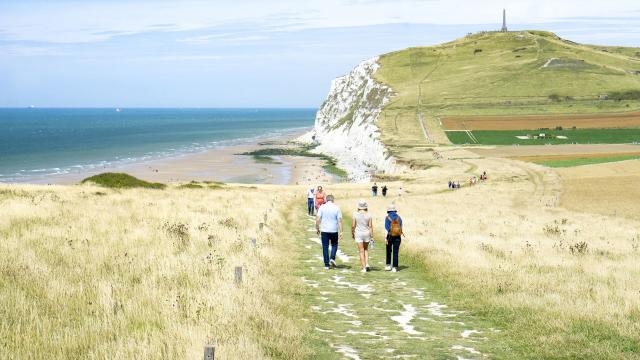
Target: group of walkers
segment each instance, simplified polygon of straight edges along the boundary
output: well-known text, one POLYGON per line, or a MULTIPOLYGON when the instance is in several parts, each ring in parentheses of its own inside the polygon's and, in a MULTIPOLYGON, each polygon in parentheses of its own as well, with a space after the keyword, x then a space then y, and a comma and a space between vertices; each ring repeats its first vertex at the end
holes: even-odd
MULTIPOLYGON (((377 183, 374 183, 371 189, 372 191, 372 196, 375 197, 378 195, 378 188, 379 190, 377 183)), ((381 189, 382 196, 385 197, 387 196, 388 190, 387 186, 385 185, 383 185, 381 189)))
MULTIPOLYGON (((371 188, 371 192, 373 197, 377 197, 378 195, 378 191, 379 187, 378 186, 375 182, 371 188)), ((387 195, 389 190, 387 186, 383 185, 381 189, 381 193, 383 197, 387 197, 387 195)), ((397 189, 397 193, 398 197, 401 197, 403 193, 403 189, 401 186, 397 189)))
MULTIPOLYGON (((481 174, 479 178, 476 176, 471 177, 468 181, 469 186, 472 186, 480 182, 483 182, 487 180, 487 174, 485 170, 482 175, 481 174)), ((457 182, 450 180, 449 180, 448 184, 448 188, 451 189, 459 189, 461 186, 459 181, 457 182)))
MULTIPOLYGON (((325 271, 335 267, 339 241, 344 239, 344 227, 342 213, 339 207, 335 204, 333 195, 327 195, 320 185, 317 189, 310 188, 307 193, 308 207, 308 214, 313 217, 315 209, 316 222, 316 231, 321 239, 325 271)), ((357 204, 357 210, 352 214, 351 235, 358 248, 361 266, 363 274, 370 271, 369 260, 369 250, 374 244, 374 236, 373 219, 368 210, 368 203, 361 199, 357 204)), ((385 270, 394 272, 398 272, 398 255, 403 233, 403 220, 398 214, 396 206, 393 204, 388 206, 384 224, 386 232, 385 242, 386 246, 386 262, 385 270)))

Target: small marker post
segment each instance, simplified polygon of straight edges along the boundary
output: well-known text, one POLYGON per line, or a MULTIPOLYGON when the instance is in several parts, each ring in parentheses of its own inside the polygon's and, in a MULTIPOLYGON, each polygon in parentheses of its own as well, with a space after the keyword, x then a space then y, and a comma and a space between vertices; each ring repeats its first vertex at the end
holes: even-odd
POLYGON ((204 348, 204 360, 214 360, 215 358, 215 346, 211 345, 206 345, 204 348))
POLYGON ((238 285, 242 283, 242 266, 236 266, 235 269, 235 283, 238 285))

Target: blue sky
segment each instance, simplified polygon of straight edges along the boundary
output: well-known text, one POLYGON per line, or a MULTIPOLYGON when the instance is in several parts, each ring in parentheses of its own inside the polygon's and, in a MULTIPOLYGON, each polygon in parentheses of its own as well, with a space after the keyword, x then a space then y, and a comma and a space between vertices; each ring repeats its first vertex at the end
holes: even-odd
POLYGON ((324 99, 332 79, 347 72, 360 61, 382 53, 413 46, 434 44, 455 39, 471 32, 500 28, 502 8, 507 8, 510 29, 545 29, 577 42, 640 47, 640 3, 636 1, 562 1, 362 0, 286 0, 264 1, 189 0, 175 1, 76 0, 56 1, 0 0, 0 107, 19 107, 33 105, 44 107, 317 107, 324 99))

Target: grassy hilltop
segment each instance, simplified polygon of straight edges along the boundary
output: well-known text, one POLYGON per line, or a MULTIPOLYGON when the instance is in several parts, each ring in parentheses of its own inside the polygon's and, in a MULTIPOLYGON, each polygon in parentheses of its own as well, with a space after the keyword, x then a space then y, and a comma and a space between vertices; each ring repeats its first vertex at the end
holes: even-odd
POLYGON ((376 74, 377 80, 389 85, 397 94, 385 108, 379 122, 383 141, 388 145, 409 145, 424 144, 424 137, 419 122, 421 117, 433 142, 449 143, 441 128, 440 118, 444 116, 483 115, 513 115, 607 113, 640 110, 640 48, 607 47, 578 44, 561 38, 552 33, 539 31, 521 31, 504 33, 492 32, 475 34, 437 46, 411 48, 383 55, 380 60, 380 69, 376 74), (607 101, 600 98, 604 94, 608 95, 607 101))

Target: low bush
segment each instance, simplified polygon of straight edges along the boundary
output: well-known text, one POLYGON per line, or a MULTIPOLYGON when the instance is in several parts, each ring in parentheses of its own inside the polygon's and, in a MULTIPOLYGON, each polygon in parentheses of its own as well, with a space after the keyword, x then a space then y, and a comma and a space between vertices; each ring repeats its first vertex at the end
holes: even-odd
POLYGON ((142 180, 125 173, 104 173, 86 178, 80 182, 83 184, 88 183, 92 183, 103 187, 120 189, 133 188, 165 189, 166 185, 161 183, 153 183, 142 180))

